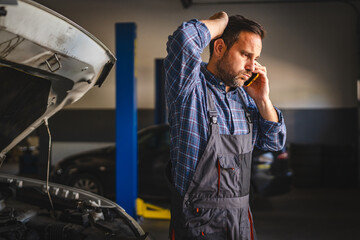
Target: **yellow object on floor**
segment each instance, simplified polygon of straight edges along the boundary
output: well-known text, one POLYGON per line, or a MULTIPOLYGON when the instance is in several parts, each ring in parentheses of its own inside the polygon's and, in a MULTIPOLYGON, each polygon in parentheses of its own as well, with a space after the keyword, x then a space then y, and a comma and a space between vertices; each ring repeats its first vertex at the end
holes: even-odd
POLYGON ((136 207, 137 215, 145 218, 160 219, 164 219, 169 220, 170 218, 170 211, 169 209, 165 209, 152 204, 146 203, 142 200, 143 199, 138 198, 136 200, 136 207))

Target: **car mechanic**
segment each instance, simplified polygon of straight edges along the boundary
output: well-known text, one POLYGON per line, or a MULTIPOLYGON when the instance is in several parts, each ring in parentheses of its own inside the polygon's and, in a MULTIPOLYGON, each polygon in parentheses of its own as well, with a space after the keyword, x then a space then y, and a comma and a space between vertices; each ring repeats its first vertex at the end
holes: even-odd
POLYGON ((172 191, 171 218, 169 235, 171 239, 249 239, 254 240, 256 236, 249 203, 249 196, 251 165, 251 155, 254 145, 264 150, 277 151, 285 147, 286 129, 282 113, 272 105, 269 95, 269 81, 266 67, 258 62, 262 48, 262 40, 266 33, 261 25, 240 15, 229 16, 224 12, 218 12, 208 19, 199 21, 195 19, 183 23, 169 38, 167 44, 167 56, 164 61, 166 80, 165 84, 171 136, 171 159, 167 171, 172 191), (203 63, 201 57, 204 48, 210 44, 210 58, 208 63, 203 63), (258 73, 258 78, 248 87, 242 86, 254 73, 258 73))

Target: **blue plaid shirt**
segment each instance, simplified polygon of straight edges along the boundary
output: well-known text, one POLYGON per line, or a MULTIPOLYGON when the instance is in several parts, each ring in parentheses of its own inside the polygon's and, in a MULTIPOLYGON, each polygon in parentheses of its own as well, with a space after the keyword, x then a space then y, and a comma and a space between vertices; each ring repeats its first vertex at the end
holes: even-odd
MULTIPOLYGON (((168 54, 164 62, 166 77, 166 97, 169 113, 169 118, 171 141, 170 146, 171 150, 172 174, 175 186, 181 195, 185 194, 196 168, 198 161, 201 157, 206 147, 209 136, 209 120, 207 112, 207 102, 206 87, 210 90, 217 111, 220 134, 248 134, 248 127, 238 89, 226 92, 224 83, 208 71, 200 56, 204 48, 210 43, 211 35, 205 24, 195 19, 182 24, 169 38, 167 45, 168 54)), ((286 130, 282 114, 276 107, 280 123, 267 121, 261 117, 253 100, 241 86, 240 91, 251 114, 253 122, 253 144, 262 149, 273 151, 281 150, 285 144, 286 130)))

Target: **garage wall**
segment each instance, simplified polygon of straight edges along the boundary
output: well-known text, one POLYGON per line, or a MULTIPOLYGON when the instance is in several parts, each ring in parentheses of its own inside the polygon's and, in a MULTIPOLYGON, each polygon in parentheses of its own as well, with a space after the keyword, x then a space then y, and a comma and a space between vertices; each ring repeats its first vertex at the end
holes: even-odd
MULTIPOLYGON (((267 29, 268 34, 263 43, 263 50, 260 62, 267 67, 271 84, 271 99, 284 113, 288 128, 288 143, 312 144, 355 145, 357 141, 357 103, 356 80, 358 75, 357 42, 356 27, 357 17, 353 8, 347 4, 339 2, 317 3, 291 3, 193 6, 188 9, 183 9, 179 0, 134 0, 130 1, 108 0, 78 0, 74 1, 36 0, 40 3, 62 14, 82 26, 102 41, 111 51, 115 53, 115 22, 135 22, 137 26, 136 75, 137 79, 137 98, 139 110, 139 128, 153 123, 153 112, 155 97, 155 59, 166 57, 166 38, 184 21, 193 18, 206 19, 216 11, 225 10, 229 15, 241 14, 258 21, 267 29)), ((115 70, 113 69, 102 87, 93 89, 82 99, 56 115, 50 125, 54 133, 54 153, 60 158, 69 153, 69 149, 82 149, 84 141, 92 147, 113 142, 112 134, 115 128, 115 70)), ((208 49, 202 54, 205 62, 208 58, 208 49)))
MULTIPOLYGON (((202 6, 196 5, 188 9, 183 9, 179 0, 135 0, 129 1, 107 0, 65 0, 61 1, 49 0, 38 0, 36 1, 55 10, 79 24, 101 40, 111 51, 115 53, 114 24, 118 22, 135 22, 137 26, 137 54, 136 59, 137 91, 138 107, 143 108, 154 108, 154 59, 166 57, 166 51, 165 47, 168 35, 172 33, 183 21, 193 18, 207 18, 217 11, 224 10, 230 15, 235 14, 241 14, 258 21, 267 29, 268 35, 265 39, 260 63, 267 66, 271 83, 271 97, 275 105, 288 109, 331 108, 356 107, 356 79, 357 75, 356 36, 356 13, 350 6, 340 2, 318 3, 264 4, 217 5, 202 6)), ((93 90, 77 103, 69 107, 79 109, 90 108, 94 109, 115 108, 115 75, 113 70, 102 88, 93 90)), ((203 60, 207 61, 208 55, 206 50, 203 60)))

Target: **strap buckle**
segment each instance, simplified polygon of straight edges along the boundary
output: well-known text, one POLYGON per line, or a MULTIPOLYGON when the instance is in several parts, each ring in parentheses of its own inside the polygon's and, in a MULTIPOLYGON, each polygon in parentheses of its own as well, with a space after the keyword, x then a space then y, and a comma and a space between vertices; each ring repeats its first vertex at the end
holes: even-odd
POLYGON ((245 115, 248 122, 248 123, 252 123, 251 116, 252 115, 248 112, 247 111, 246 109, 245 111, 245 115))
POLYGON ((218 120, 217 119, 217 112, 215 111, 209 111, 209 115, 211 124, 217 124, 218 120))
POLYGON ((213 124, 217 124, 217 116, 213 116, 209 118, 211 118, 211 123, 213 124))

